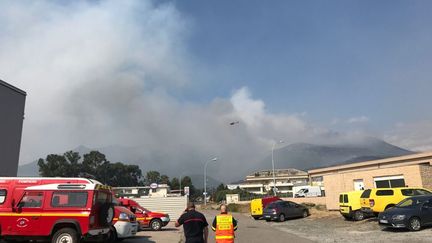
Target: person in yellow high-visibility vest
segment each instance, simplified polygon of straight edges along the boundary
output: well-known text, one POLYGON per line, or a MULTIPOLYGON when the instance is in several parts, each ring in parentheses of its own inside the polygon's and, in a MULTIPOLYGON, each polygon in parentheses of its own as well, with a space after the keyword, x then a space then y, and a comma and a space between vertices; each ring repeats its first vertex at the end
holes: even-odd
POLYGON ((212 225, 212 230, 215 231, 215 235, 216 243, 233 243, 234 241, 235 236, 234 231, 238 230, 237 229, 237 222, 233 216, 227 213, 227 209, 226 205, 221 205, 221 213, 214 218, 212 225))

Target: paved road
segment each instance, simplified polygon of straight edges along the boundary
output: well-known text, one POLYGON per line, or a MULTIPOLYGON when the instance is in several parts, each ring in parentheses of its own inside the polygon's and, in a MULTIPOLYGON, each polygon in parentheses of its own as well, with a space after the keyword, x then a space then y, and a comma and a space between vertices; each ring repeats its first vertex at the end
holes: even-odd
MULTIPOLYGON (((236 243, 242 243, 263 242, 267 243, 280 242, 310 243, 311 241, 286 232, 281 231, 262 220, 257 221, 248 216, 242 214, 234 213, 234 217, 238 220, 238 229, 236 232, 236 243)), ((175 228, 172 222, 162 231, 157 232, 151 231, 143 231, 138 233, 138 237, 132 239, 124 240, 125 243, 150 243, 154 242, 161 243, 178 243, 183 237, 183 232, 182 228, 175 228)), ((207 219, 209 224, 211 224, 214 217, 218 212, 213 210, 203 211, 207 219)), ((214 242, 214 233, 210 228, 209 243, 214 242)))
MULTIPOLYGON (((309 243, 313 241, 311 241, 286 232, 281 231, 273 227, 268 223, 263 220, 254 220, 252 217, 243 215, 244 214, 233 213, 233 215, 238 221, 238 229, 236 232, 236 243, 251 243, 255 242, 274 243, 281 242, 304 243, 309 243)), ((204 212, 207 218, 210 225, 218 211, 209 211, 204 212)), ((210 230, 209 242, 214 242, 214 232, 210 230)))
MULTIPOLYGON (((311 241, 287 232, 282 231, 276 227, 272 227, 272 224, 261 220, 257 221, 248 216, 241 214, 233 213, 234 217, 238 220, 238 229, 236 232, 236 243, 251 243, 255 242, 274 243, 282 242, 305 243, 310 243, 311 241)), ((177 243, 183 238, 183 232, 182 227, 178 228, 174 228, 174 222, 170 222, 162 231, 156 231, 158 232, 148 230, 139 232, 135 238, 123 240, 123 243, 177 243)), ((211 224, 214 217, 218 212, 214 210, 203 211, 207 219, 209 224, 211 224)), ((214 233, 210 228, 209 243, 215 242, 214 239, 214 233)))

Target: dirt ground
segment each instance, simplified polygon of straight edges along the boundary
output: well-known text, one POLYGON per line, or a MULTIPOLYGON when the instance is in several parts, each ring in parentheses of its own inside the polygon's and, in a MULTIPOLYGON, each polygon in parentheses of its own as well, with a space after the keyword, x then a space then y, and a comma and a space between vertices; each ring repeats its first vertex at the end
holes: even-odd
POLYGON ((376 218, 371 218, 358 222, 345 220, 337 211, 320 211, 312 209, 310 217, 303 219, 294 219, 283 222, 264 222, 281 231, 290 233, 317 242, 402 242, 431 242, 432 228, 426 228, 418 232, 411 232, 407 230, 399 229, 383 229, 379 226, 376 218))

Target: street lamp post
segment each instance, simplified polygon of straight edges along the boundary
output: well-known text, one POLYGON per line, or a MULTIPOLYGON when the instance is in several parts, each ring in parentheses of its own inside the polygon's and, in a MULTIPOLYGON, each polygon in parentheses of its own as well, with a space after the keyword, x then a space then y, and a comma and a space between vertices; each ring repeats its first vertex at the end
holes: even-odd
POLYGON ((180 197, 182 194, 182 177, 184 176, 185 172, 181 173, 181 174, 179 178, 179 183, 180 197))
POLYGON ((204 168, 204 205, 206 205, 207 193, 206 187, 207 185, 206 176, 207 176, 206 172, 208 163, 211 162, 217 161, 219 159, 216 157, 210 160, 206 161, 204 168))
POLYGON ((272 166, 273 182, 273 192, 276 197, 276 185, 275 174, 274 157, 274 150, 276 145, 278 144, 285 143, 283 142, 285 141, 281 140, 277 142, 275 141, 272 146, 272 151, 271 156, 272 166))
POLYGON ((182 182, 181 181, 182 175, 180 175, 179 184, 180 197, 182 194, 182 187, 181 186, 182 182))

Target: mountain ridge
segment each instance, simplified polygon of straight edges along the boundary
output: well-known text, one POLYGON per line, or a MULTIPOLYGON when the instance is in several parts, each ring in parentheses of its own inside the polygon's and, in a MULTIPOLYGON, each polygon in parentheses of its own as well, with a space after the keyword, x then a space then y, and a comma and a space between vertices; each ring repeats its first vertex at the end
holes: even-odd
MULTIPOLYGON (((281 148, 274 150, 274 154, 275 168, 294 168, 307 171, 306 170, 325 167, 334 165, 338 165, 358 162, 370 160, 386 158, 413 154, 414 152, 396 146, 375 138, 368 138, 363 141, 357 143, 335 144, 324 145, 307 143, 299 143, 291 144, 281 148)), ((271 164, 271 155, 262 160, 256 169, 268 169, 271 164)))
MULTIPOLYGON (((330 166, 398 156, 413 154, 414 152, 404 149, 375 138, 368 138, 353 142, 344 142, 328 144, 298 143, 294 143, 274 150, 274 156, 275 168, 280 169, 293 168, 306 171, 310 169, 330 166)), ((127 164, 135 164, 139 165, 144 174, 150 170, 155 170, 170 177, 178 177, 178 167, 172 166, 167 162, 163 163, 158 163, 143 159, 136 148, 113 145, 97 149, 92 149, 81 145, 72 150, 79 152, 81 156, 93 150, 97 150, 105 154, 108 160, 112 162, 120 161, 127 164)), ((236 177, 225 182, 243 180, 245 176, 259 170, 267 170, 272 168, 271 159, 271 154, 263 159, 257 159, 258 162, 251 163, 247 166, 236 168, 236 177)), ((195 167, 195 170, 189 170, 190 177, 193 174, 193 183, 199 188, 203 182, 203 176, 197 168, 201 168, 202 164, 195 164, 191 162, 191 164, 182 166, 182 170, 195 167)), ((18 176, 38 176, 37 160, 29 164, 19 165, 18 176)), ((216 186, 223 180, 218 180, 221 176, 222 171, 216 172, 212 170, 208 171, 214 180, 209 180, 209 186, 216 186)))

